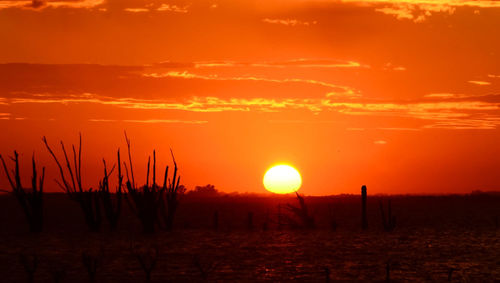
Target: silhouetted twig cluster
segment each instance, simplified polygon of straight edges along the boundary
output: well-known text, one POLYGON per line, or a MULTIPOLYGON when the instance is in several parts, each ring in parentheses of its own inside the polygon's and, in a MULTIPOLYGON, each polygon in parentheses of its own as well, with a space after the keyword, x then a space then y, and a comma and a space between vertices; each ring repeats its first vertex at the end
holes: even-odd
MULTIPOLYGON (((99 182, 97 191, 91 187, 85 187, 82 177, 82 138, 80 134, 78 146, 72 145, 69 153, 62 140, 60 144, 63 158, 59 158, 44 136, 42 140, 46 148, 55 162, 59 173, 59 179, 54 180, 58 185, 70 198, 78 204, 84 215, 85 221, 90 231, 97 232, 101 230, 103 214, 109 225, 111 231, 117 228, 122 208, 122 199, 124 194, 130 206, 141 222, 145 233, 151 233, 155 231, 155 225, 157 224, 169 231, 173 228, 174 219, 179 202, 179 194, 184 193, 184 186, 180 185, 180 178, 177 165, 172 150, 170 150, 174 165, 173 179, 168 178, 169 167, 166 166, 164 179, 161 188, 156 182, 156 154, 153 150, 152 183, 149 183, 150 169, 150 158, 148 162, 146 185, 138 188, 135 182, 130 145, 130 140, 125 136, 128 148, 129 166, 124 162, 127 179, 126 185, 127 191, 123 192, 123 177, 120 150, 117 151, 117 165, 113 165, 109 171, 105 160, 103 160, 103 177, 99 182), (117 169, 117 184, 116 189, 113 193, 110 188, 110 175, 117 169), (160 218, 163 223, 159 223, 160 218)), ((14 156, 10 158, 14 163, 14 169, 10 171, 7 164, 2 155, 0 155, 0 160, 12 190, 3 192, 11 192, 21 205, 28 222, 31 232, 42 232, 43 220, 43 189, 45 174, 45 167, 43 167, 41 176, 39 178, 34 155, 32 159, 33 174, 31 191, 26 189, 21 185, 19 154, 14 150, 14 156)))
POLYGON ((21 181, 19 163, 19 154, 14 150, 14 157, 11 157, 15 168, 12 172, 12 177, 4 159, 0 154, 0 159, 2 163, 4 170, 12 190, 13 194, 21 205, 29 225, 30 232, 38 232, 42 231, 43 223, 43 189, 45 173, 45 166, 42 170, 42 174, 38 180, 37 177, 38 173, 34 156, 32 158, 32 185, 31 192, 23 188, 21 181))
POLYGON ((82 139, 80 134, 78 149, 75 148, 75 145, 72 145, 72 163, 63 142, 60 142, 62 151, 64 155, 66 169, 65 171, 56 155, 48 143, 47 139, 43 137, 44 144, 56 163, 60 174, 60 181, 56 180, 56 182, 66 193, 70 198, 79 204, 84 214, 86 223, 91 231, 96 232, 100 230, 102 221, 101 214, 101 208, 99 202, 99 192, 94 190, 91 188, 84 188, 82 182, 81 166, 82 154, 82 139))

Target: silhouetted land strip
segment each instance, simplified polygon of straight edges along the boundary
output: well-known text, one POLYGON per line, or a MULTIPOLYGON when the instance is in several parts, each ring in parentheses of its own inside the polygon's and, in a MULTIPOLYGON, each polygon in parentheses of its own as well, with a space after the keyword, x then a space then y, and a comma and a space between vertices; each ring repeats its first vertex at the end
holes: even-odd
POLYGON ((81 217, 81 210, 65 194, 45 194, 44 199, 44 232, 31 234, 21 208, 13 195, 0 195, 0 277, 7 282, 25 282, 32 277, 37 282, 82 282, 120 282, 208 280, 279 280, 292 279, 324 282, 327 274, 330 280, 352 280, 385 281, 388 277, 392 280, 429 281, 466 280, 492 282, 500 278, 500 262, 498 258, 500 247, 497 219, 500 214, 500 194, 481 194, 438 196, 368 196, 366 205, 368 228, 364 231, 361 224, 361 196, 302 197, 308 208, 308 215, 314 218, 314 229, 295 229, 283 226, 280 232, 277 226, 277 205, 298 204, 296 196, 273 197, 245 195, 201 197, 190 195, 182 196, 172 232, 159 231, 151 235, 143 235, 141 222, 125 204, 122 209, 120 220, 114 232, 107 226, 98 233, 91 233, 81 217), (388 216, 387 206, 391 199, 391 214, 398 216, 397 227, 389 232, 385 231, 381 216, 380 203, 384 206, 386 220, 388 216), (333 206, 337 230, 332 230, 330 210, 333 206), (213 230, 213 218, 216 211, 218 216, 217 230, 213 230), (249 211, 253 228, 249 231, 249 211))

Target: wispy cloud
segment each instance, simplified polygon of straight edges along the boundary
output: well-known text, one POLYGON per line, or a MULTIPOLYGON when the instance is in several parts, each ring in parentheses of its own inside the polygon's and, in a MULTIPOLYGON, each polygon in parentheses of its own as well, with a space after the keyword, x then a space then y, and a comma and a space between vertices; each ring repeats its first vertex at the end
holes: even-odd
POLYGON ((461 97, 461 95, 452 93, 430 93, 432 94, 428 94, 424 95, 424 97, 429 98, 436 98, 441 99, 454 98, 461 97))
POLYGON ((163 73, 146 73, 142 75, 146 77, 157 78, 166 78, 170 77, 175 78, 194 79, 207 80, 230 81, 256 81, 276 83, 282 84, 283 83, 296 83, 316 85, 333 89, 327 92, 327 96, 333 97, 333 96, 356 97, 360 96, 360 92, 350 87, 338 85, 321 81, 309 79, 292 78, 282 79, 275 79, 262 77, 252 76, 230 77, 221 77, 217 75, 202 75, 188 72, 188 71, 171 71, 163 73))
POLYGON ((303 21, 295 19, 275 19, 265 18, 261 20, 265 23, 274 24, 276 24, 288 26, 309 26, 317 24, 317 21, 303 21))
POLYGON ((16 1, 5 1, 1 0, 0 3, 0 9, 17 8, 33 9, 54 8, 82 8, 87 9, 96 7, 103 4, 106 0, 84 0, 52 1, 46 1, 38 0, 26 1, 22 0, 16 1))
POLYGON ((467 81, 472 84, 484 86, 485 85, 491 85, 491 83, 489 82, 484 81, 470 80, 472 81, 467 81))
POLYGON ((374 141, 374 144, 379 145, 386 145, 387 143, 387 141, 382 140, 381 140, 374 141))
POLYGON ((169 124, 205 124, 209 122, 205 120, 173 120, 157 119, 135 120, 124 120, 102 119, 89 119, 89 121, 94 122, 116 122, 135 123, 156 124, 160 124, 164 123, 169 124))
POLYGON ((380 127, 375 129, 379 130, 394 131, 418 131, 421 129, 415 128, 409 128, 393 127, 380 127))
POLYGON ((136 13, 140 13, 149 12, 150 10, 146 8, 125 8, 124 11, 129 12, 136 13))
POLYGON ((406 71, 406 68, 402 66, 396 66, 391 63, 387 63, 383 68, 383 70, 401 71, 406 71))
POLYGON ((225 67, 250 67, 273 68, 285 68, 289 67, 310 68, 368 68, 368 65, 362 65, 361 63, 353 61, 348 61, 329 59, 320 59, 298 58, 299 59, 294 59, 282 61, 275 61, 253 62, 251 63, 247 62, 225 61, 209 61, 195 62, 194 65, 197 68, 225 67))
MULTIPOLYGON (((126 98, 113 98, 86 93, 80 96, 56 97, 38 96, 8 99, 10 104, 30 103, 41 104, 53 103, 66 104, 73 104, 92 103, 128 109, 157 110, 173 110, 195 112, 225 112, 229 111, 250 112, 278 112, 300 110, 305 110, 313 113, 332 112, 348 115, 381 116, 411 118, 430 122, 425 128, 466 129, 495 129, 500 123, 500 102, 470 101, 447 101, 404 103, 393 102, 367 103, 361 103, 333 101, 327 98, 317 99, 305 99, 291 98, 285 99, 253 98, 249 99, 241 98, 194 97, 176 102, 161 100, 154 100, 126 98)), ((389 127, 381 129, 392 130, 397 130, 389 127)), ((161 120, 150 120, 157 122, 161 120)))
POLYGON ((482 8, 496 8, 500 7, 500 1, 490 0, 400 0, 396 1, 386 0, 341 0, 342 2, 355 3, 362 6, 374 6, 376 11, 389 15, 391 15, 401 20, 410 20, 418 23, 424 21, 429 17, 437 13, 454 14, 457 8, 463 7, 482 8))
POLYGON ((164 11, 180 13, 188 13, 188 10, 189 6, 180 6, 168 4, 162 4, 155 10, 160 11, 164 11))

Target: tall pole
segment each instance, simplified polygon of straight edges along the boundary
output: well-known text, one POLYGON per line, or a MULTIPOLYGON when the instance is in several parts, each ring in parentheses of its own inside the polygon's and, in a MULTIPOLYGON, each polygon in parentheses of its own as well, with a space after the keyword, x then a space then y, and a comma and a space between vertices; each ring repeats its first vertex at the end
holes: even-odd
POLYGON ((363 185, 361 189, 362 199, 362 229, 365 230, 368 228, 367 215, 366 216, 367 211, 366 209, 367 193, 367 189, 365 185, 363 185))

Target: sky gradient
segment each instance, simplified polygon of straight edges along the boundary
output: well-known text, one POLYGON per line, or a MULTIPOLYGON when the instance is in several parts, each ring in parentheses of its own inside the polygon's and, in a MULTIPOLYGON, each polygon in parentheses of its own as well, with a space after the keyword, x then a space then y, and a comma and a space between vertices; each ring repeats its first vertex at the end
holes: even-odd
MULTIPOLYGON (((309 195, 359 193, 361 185, 366 184, 371 193, 405 194, 410 193, 466 193, 475 190, 500 190, 500 14, 500 1, 426 0, 342 0, 294 0, 160 1, 116 0, 0 1, 0 128, 2 132, 0 153, 7 155, 15 149, 21 152, 25 177, 29 177, 29 159, 34 151, 40 162, 47 166, 47 190, 59 191, 52 179, 57 178, 57 171, 41 140, 44 135, 54 147, 61 140, 68 144, 77 142, 79 132, 83 134, 84 182, 95 188, 102 173, 102 157, 112 164, 118 146, 125 152, 124 129, 131 139, 137 179, 145 177, 147 157, 156 148, 162 166, 170 162, 169 148, 173 149, 181 171, 182 181, 189 189, 209 183, 224 192, 265 192, 262 179, 266 169, 276 163, 289 163, 301 172, 303 179, 302 193, 309 195)), ((0 186, 6 187, 7 183, 2 172, 0 186)))

